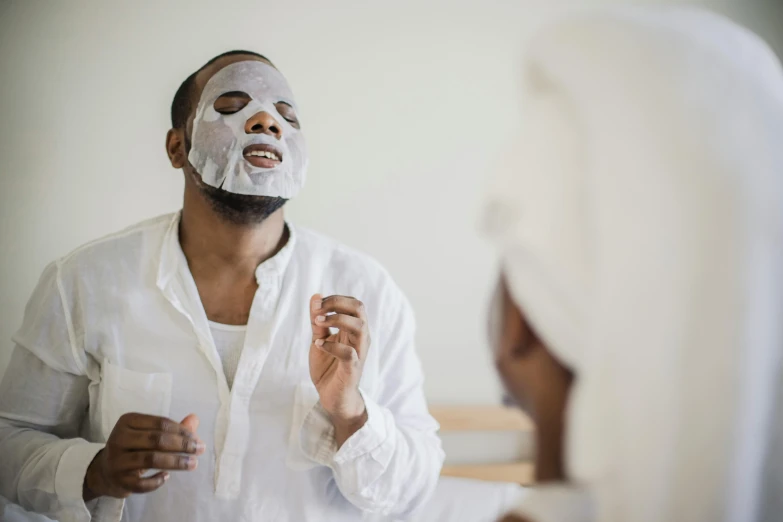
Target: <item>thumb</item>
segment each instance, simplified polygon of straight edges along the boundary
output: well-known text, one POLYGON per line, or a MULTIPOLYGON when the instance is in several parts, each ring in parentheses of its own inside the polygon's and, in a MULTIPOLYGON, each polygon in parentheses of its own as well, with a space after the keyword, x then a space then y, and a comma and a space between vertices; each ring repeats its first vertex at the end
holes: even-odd
POLYGON ((320 315, 326 315, 321 310, 323 296, 320 294, 314 294, 310 300, 310 321, 313 335, 313 339, 325 338, 329 336, 329 327, 316 324, 316 318, 320 315))
POLYGON ((180 424, 184 425, 188 429, 195 434, 198 428, 200 421, 196 414, 191 413, 182 420, 180 424))
POLYGON ((205 452, 206 448, 205 444, 196 432, 198 428, 200 423, 199 419, 196 414, 191 413, 182 420, 180 424, 184 426, 194 434, 199 443, 196 454, 199 455, 203 454, 205 452))

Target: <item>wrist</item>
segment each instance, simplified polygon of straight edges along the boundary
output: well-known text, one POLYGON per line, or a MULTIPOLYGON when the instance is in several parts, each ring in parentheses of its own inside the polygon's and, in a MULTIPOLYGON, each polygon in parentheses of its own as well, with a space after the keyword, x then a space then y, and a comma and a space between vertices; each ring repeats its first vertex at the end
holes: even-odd
POLYGON ((85 503, 104 495, 100 492, 100 486, 102 482, 100 479, 100 460, 104 451, 102 448, 95 456, 89 465, 85 474, 83 485, 83 499, 85 503))
POLYGON ((333 424, 350 426, 360 422, 366 411, 364 400, 357 388, 348 394, 342 397, 340 401, 327 411, 328 414, 333 424))
POLYGON ((333 421, 335 432, 335 441, 338 451, 342 446, 351 436, 362 428, 366 423, 368 419, 368 415, 365 409, 361 414, 350 419, 345 419, 337 421, 333 421))
POLYGON ((366 423, 368 419, 366 407, 363 399, 357 390, 355 398, 350 402, 350 406, 342 408, 340 414, 330 414, 331 421, 335 430, 335 439, 338 449, 356 432, 360 430, 366 423))
POLYGON ((355 431, 362 427, 366 422, 368 417, 366 409, 364 407, 354 415, 337 417, 333 416, 331 417, 332 423, 336 429, 347 430, 353 429, 355 431))

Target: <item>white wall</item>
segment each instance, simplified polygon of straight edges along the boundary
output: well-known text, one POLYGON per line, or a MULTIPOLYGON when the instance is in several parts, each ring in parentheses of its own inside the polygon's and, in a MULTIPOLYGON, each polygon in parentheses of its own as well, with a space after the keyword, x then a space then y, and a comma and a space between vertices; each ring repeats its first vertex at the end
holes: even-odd
MULTIPOLYGON (((481 187, 517 122, 517 62, 522 43, 536 23, 565 2, 513 0, 356 2, 60 2, 0 1, 0 236, 0 370, 5 366, 13 333, 20 323, 24 304, 45 264, 84 242, 143 219, 179 208, 182 189, 181 173, 169 167, 164 151, 170 100, 181 81, 210 57, 228 49, 245 48, 265 53, 281 68, 296 92, 311 153, 310 177, 305 190, 288 208, 288 218, 331 235, 382 260, 408 294, 418 312, 420 351, 428 377, 426 391, 431 402, 494 402, 499 392, 484 341, 484 303, 493 275, 493 256, 476 231, 481 187)), ((769 32, 774 0, 767 0, 769 12, 748 11, 751 2, 723 4, 769 32)))

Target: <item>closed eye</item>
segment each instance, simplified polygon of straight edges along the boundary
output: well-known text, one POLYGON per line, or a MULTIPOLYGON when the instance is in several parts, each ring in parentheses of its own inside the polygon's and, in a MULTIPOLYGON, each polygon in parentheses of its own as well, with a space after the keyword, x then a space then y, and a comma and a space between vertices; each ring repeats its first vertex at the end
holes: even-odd
POLYGON ((240 111, 251 101, 251 97, 248 94, 241 91, 231 91, 220 95, 214 102, 213 107, 215 111, 221 114, 228 115, 236 113, 240 111))
POLYGON ((289 104, 282 101, 275 104, 275 106, 279 114, 292 126, 297 129, 300 129, 300 124, 294 108, 289 104))

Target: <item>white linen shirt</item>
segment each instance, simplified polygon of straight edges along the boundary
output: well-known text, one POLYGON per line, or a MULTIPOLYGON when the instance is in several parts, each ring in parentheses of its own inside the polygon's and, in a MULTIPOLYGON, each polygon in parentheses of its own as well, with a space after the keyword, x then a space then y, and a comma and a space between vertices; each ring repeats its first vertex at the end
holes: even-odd
POLYGON ((178 239, 179 213, 153 219, 87 245, 48 266, 26 308, 23 326, 14 337, 16 345, 0 389, 0 496, 63 522, 102 521, 355 521, 372 512, 404 519, 423 504, 434 489, 443 459, 436 423, 427 411, 422 386, 424 377, 414 347, 414 320, 410 306, 387 272, 371 259, 315 233, 290 226, 290 240, 278 254, 256 268, 258 288, 252 304, 245 342, 233 387, 229 389, 203 307, 178 239), (120 500, 103 497, 84 505, 81 487, 87 466, 102 447, 119 417, 129 411, 181 419, 196 412, 201 422, 198 432, 207 448, 194 472, 177 472, 157 491, 120 500), (313 293, 351 295, 365 303, 372 339, 360 384, 368 415, 368 422, 337 450, 333 430, 310 378, 308 357, 311 338, 309 299, 313 293))

